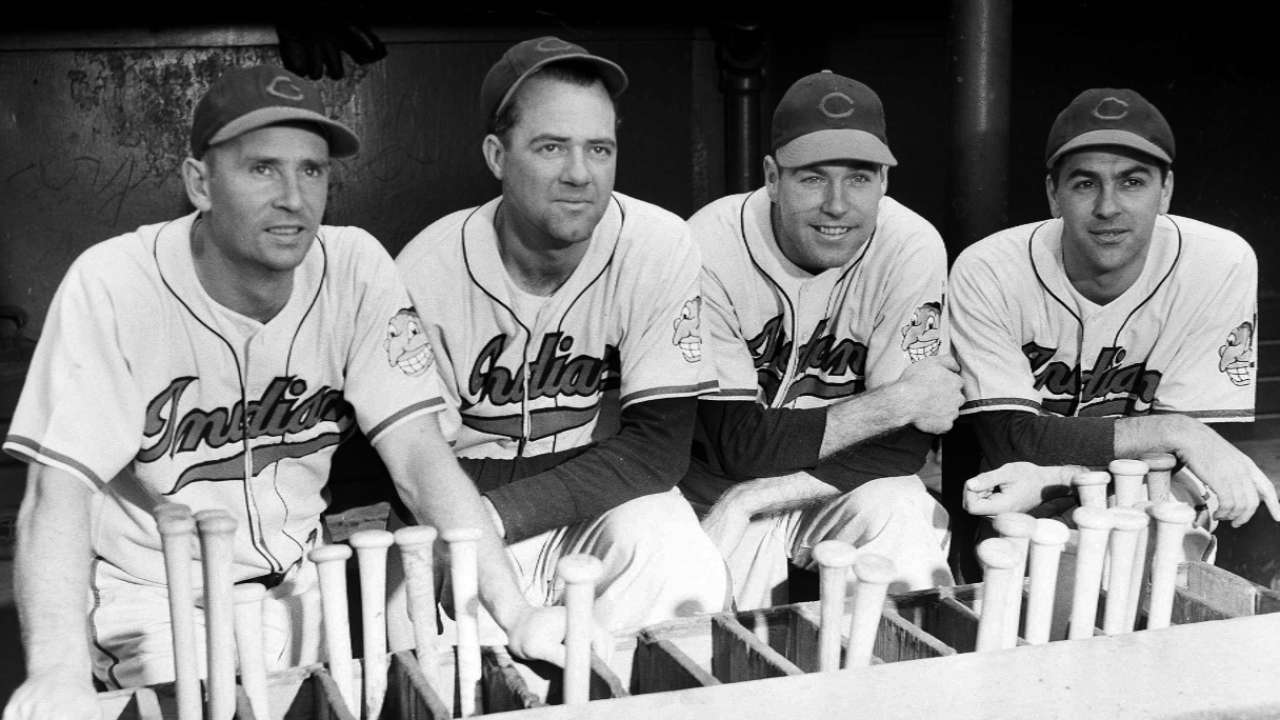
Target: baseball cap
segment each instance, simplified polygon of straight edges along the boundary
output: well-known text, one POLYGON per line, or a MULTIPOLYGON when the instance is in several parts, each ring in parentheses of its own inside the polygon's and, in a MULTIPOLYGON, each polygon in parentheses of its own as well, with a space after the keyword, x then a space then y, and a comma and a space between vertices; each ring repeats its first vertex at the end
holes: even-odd
POLYGON ((553 36, 545 36, 523 41, 509 48, 487 73, 482 84, 481 99, 486 118, 493 118, 509 101, 523 81, 543 67, 554 62, 575 59, 589 62, 597 67, 605 85, 611 96, 616 97, 626 89, 628 81, 626 74, 616 63, 593 54, 582 47, 553 36))
POLYGON ((315 124, 328 141, 332 157, 345 157, 355 154, 359 148, 359 139, 348 127, 325 116, 318 86, 283 68, 267 65, 229 70, 212 84, 195 109, 191 131, 191 149, 194 157, 200 158, 209 147, 262 127, 288 121, 303 121, 315 124))
POLYGON ((1130 89, 1094 88, 1080 93, 1057 117, 1050 131, 1046 148, 1046 167, 1051 168, 1062 155, 1081 148, 1104 145, 1130 147, 1172 165, 1175 152, 1174 137, 1170 126, 1158 109, 1138 93, 1130 89))
POLYGON ((897 162, 888 147, 884 112, 880 98, 871 88, 862 83, 826 70, 800 78, 785 93, 773 115, 771 148, 777 161, 785 167, 798 167, 831 160, 860 160, 896 167, 897 162))

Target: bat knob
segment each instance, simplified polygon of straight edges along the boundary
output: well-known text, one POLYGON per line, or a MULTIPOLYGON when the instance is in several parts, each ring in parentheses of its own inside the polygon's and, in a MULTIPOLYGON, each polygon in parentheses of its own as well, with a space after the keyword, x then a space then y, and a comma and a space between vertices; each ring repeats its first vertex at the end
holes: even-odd
POLYGON ((348 539, 349 544, 356 550, 371 549, 382 549, 389 548, 394 542, 393 533, 385 530, 370 529, 354 532, 348 539))
POLYGON ((858 554, 856 550, 850 543, 838 540, 826 540, 816 544, 812 551, 813 558, 821 567, 842 568, 852 565, 856 559, 858 554))
POLYGON ((567 584, 593 584, 602 576, 604 569, 603 563, 597 558, 591 555, 583 553, 578 553, 562 557, 557 564, 557 574, 567 584))
POLYGON ((438 536, 437 530, 433 526, 419 525, 413 525, 400 528, 394 532, 394 539, 396 544, 403 549, 411 549, 434 544, 438 536))

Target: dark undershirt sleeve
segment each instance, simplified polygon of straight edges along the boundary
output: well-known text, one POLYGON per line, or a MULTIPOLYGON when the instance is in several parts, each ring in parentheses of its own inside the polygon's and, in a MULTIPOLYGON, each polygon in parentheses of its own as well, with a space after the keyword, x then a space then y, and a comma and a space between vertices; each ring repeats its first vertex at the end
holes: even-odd
POLYGON ((635 403, 621 411, 619 433, 595 445, 553 454, 507 460, 487 459, 458 459, 480 490, 492 501, 504 523, 508 544, 570 523, 595 518, 614 507, 641 496, 670 490, 686 471, 697 403, 696 397, 660 399, 635 403))
POLYGON ((826 426, 827 408, 803 409, 765 409, 753 401, 700 401, 698 407, 699 439, 694 448, 695 456, 715 472, 731 478, 744 479, 779 476, 814 467, 817 463, 826 426))
POLYGON ((1072 464, 1091 466, 1106 466, 1114 457, 1115 418, 1090 418, 1041 416, 1019 411, 990 411, 968 415, 983 454, 984 468, 996 468, 1009 462, 1025 461, 1044 466, 1072 464))
POLYGON ((917 473, 925 463, 929 449, 935 436, 920 431, 913 427, 906 427, 885 435, 865 441, 830 455, 810 471, 813 476, 846 493, 865 483, 879 478, 909 475, 917 473))

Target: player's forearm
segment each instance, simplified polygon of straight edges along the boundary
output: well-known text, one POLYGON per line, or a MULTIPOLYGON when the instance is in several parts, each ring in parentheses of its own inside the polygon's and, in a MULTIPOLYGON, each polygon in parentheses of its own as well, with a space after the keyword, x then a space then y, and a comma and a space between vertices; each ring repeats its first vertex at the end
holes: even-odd
POLYGON ((806 472, 798 472, 789 475, 751 480, 737 484, 728 490, 716 504, 748 516, 765 515, 806 507, 839 494, 839 489, 818 479, 806 472))
POLYGON ((825 458, 853 445, 908 425, 912 420, 909 403, 897 382, 883 387, 859 394, 828 407, 826 425, 819 453, 820 458, 825 458))
POLYGON ((15 598, 21 626, 29 674, 58 673, 90 683, 91 673, 88 639, 86 598, 88 594, 91 555, 89 534, 90 520, 90 491, 78 479, 53 468, 33 465, 28 474, 28 483, 17 521, 17 541, 14 566, 15 598))
POLYGON ((1212 429, 1192 417, 1176 414, 1163 414, 1117 419, 1115 426, 1114 457, 1133 458, 1146 453, 1164 452, 1173 454, 1184 461, 1194 451, 1206 432, 1213 433, 1212 429))
POLYGON ((622 412, 619 433, 554 467, 486 492, 505 524, 507 542, 514 542, 563 525, 595 518, 615 507, 638 497, 670 490, 683 476, 688 466, 688 455, 696 403, 696 398, 673 398, 636 403, 622 412))
POLYGON ((376 448, 387 466, 402 500, 418 521, 433 526, 443 534, 454 528, 477 528, 482 533, 477 547, 478 577, 481 599, 499 625, 505 629, 511 628, 528 606, 519 589, 502 540, 488 510, 470 479, 462 471, 440 433, 435 416, 428 416, 396 428, 378 440, 376 448))

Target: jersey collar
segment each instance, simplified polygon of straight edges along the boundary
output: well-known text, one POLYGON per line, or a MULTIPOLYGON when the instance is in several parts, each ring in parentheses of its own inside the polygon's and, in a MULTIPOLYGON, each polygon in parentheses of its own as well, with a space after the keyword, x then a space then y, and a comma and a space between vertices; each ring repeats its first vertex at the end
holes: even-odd
MULTIPOLYGON (((190 236, 198 211, 163 225, 155 236, 153 251, 160 275, 170 292, 203 323, 223 334, 236 335, 241 334, 227 318, 232 311, 218 304, 203 288, 196 273, 191 249, 190 236)), ((294 272, 294 284, 290 298, 284 308, 263 327, 293 326, 301 321, 321 288, 325 272, 326 258, 322 227, 302 263, 294 272)))

